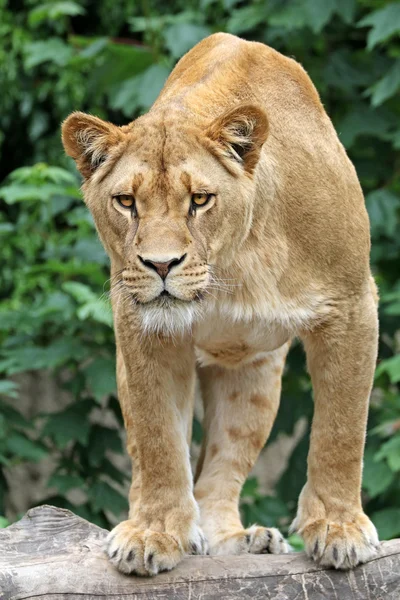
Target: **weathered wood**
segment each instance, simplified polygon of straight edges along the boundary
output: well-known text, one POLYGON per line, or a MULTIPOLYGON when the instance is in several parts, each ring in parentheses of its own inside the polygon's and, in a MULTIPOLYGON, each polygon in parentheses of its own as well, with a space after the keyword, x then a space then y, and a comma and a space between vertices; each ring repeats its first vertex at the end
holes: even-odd
POLYGON ((400 539, 382 543, 380 556, 350 572, 324 570, 306 558, 302 552, 289 555, 249 555, 225 557, 192 556, 185 558, 181 564, 170 573, 163 573, 151 579, 123 575, 113 568, 104 554, 103 547, 106 531, 78 517, 69 511, 47 506, 32 509, 18 522, 0 532, 0 600, 143 600, 147 599, 208 600, 265 599, 288 600, 319 600, 325 599, 346 600, 400 600, 400 539))

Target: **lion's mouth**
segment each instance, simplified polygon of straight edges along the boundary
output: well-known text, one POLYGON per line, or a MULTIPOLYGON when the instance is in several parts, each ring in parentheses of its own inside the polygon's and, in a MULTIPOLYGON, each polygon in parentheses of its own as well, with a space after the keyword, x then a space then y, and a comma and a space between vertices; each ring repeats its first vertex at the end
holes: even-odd
POLYGON ((135 294, 132 294, 132 299, 135 304, 150 308, 155 307, 162 308, 166 308, 176 306, 192 304, 192 303, 196 304, 204 299, 204 293, 201 291, 197 291, 193 297, 189 298, 182 298, 173 294, 164 288, 159 295, 148 300, 142 300, 138 298, 135 294))
POLYGON ((174 305, 183 304, 187 303, 173 294, 164 289, 160 294, 151 300, 147 301, 148 302, 140 303, 145 306, 154 307, 154 306, 163 307, 169 307, 174 305))
POLYGON ((187 299, 178 297, 164 289, 158 296, 148 302, 144 303, 144 305, 153 306, 157 306, 165 308, 176 306, 188 305, 193 303, 197 304, 204 297, 201 292, 197 292, 195 296, 187 299))

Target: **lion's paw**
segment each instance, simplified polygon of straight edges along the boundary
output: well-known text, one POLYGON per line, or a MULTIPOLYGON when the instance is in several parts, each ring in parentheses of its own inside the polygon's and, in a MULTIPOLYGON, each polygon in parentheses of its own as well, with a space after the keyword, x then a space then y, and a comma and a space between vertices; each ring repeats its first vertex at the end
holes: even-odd
POLYGON ((236 533, 225 536, 210 546, 210 554, 215 555, 234 555, 250 553, 253 554, 283 554, 291 551, 291 547, 276 528, 267 528, 254 525, 252 527, 236 533))
POLYGON ((138 530, 130 520, 121 523, 112 530, 107 539, 107 553, 112 564, 123 573, 145 576, 151 576, 163 571, 169 571, 177 565, 185 554, 205 554, 207 550, 207 542, 199 527, 193 525, 190 537, 184 543, 169 533, 149 530, 138 530))
POLYGON ((308 522, 304 527, 295 527, 304 540, 307 554, 323 567, 333 567, 337 569, 349 569, 367 561, 377 555, 379 544, 378 536, 375 528, 367 516, 362 513, 351 520, 341 522, 324 519, 308 522))

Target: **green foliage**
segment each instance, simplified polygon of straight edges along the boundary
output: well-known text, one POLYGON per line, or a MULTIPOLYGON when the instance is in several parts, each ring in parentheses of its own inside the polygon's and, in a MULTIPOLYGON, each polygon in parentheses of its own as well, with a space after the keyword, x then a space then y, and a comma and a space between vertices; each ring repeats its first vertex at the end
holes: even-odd
POLYGON ((371 26, 372 28, 367 37, 367 45, 368 49, 372 49, 379 43, 381 43, 400 31, 400 4, 396 2, 391 2, 382 8, 371 13, 366 16, 359 22, 358 26, 371 26))
MULTIPOLYGON (((364 504, 383 538, 400 535, 400 349, 400 234, 400 172, 399 168, 400 132, 400 3, 383 0, 250 0, 214 0, 135 3, 129 0, 67 1, 21 0, 14 3, 0 0, 0 112, 1 188, 0 236, 2 251, 0 326, 0 375, 0 514, 5 514, 7 487, 5 473, 21 462, 39 462, 51 454, 56 464, 47 484, 48 494, 42 500, 70 508, 82 516, 105 526, 127 507, 121 489, 128 477, 114 465, 113 455, 122 453, 121 418, 115 394, 114 347, 111 310, 104 295, 109 265, 79 193, 79 182, 73 165, 61 150, 59 124, 72 110, 85 110, 122 125, 150 107, 175 63, 196 42, 215 31, 226 31, 268 44, 302 63, 312 78, 359 175, 371 220, 372 264, 381 293, 381 333, 380 356, 372 398, 363 483, 364 504), (16 375, 48 369, 60 389, 68 390, 74 401, 52 414, 37 414, 28 420, 19 412, 16 375), (82 492, 77 505, 75 490, 82 492)), ((255 478, 248 480, 241 497, 244 521, 287 527, 295 512, 297 497, 306 477, 306 459, 312 412, 312 393, 299 343, 291 350, 284 380, 282 403, 270 442, 283 433, 291 435, 300 417, 305 421, 305 432, 294 450, 272 496, 264 497, 255 478)), ((197 442, 201 439, 201 425, 195 421, 194 436, 197 442)), ((294 548, 302 547, 297 536, 290 537, 294 548)), ((8 523, 1 517, 0 528, 8 523)))
POLYGON ((56 489, 58 493, 42 500, 69 507, 68 493, 78 487, 87 499, 77 507, 78 511, 99 524, 108 525, 107 512, 117 515, 126 508, 126 499, 112 484, 122 485, 127 477, 110 462, 110 453, 122 454, 119 423, 121 418, 115 397, 116 389, 111 309, 107 302, 100 299, 104 283, 108 278, 107 259, 96 237, 93 224, 82 203, 76 176, 62 168, 39 163, 33 167, 24 167, 13 172, 1 188, 0 196, 8 206, 0 218, 3 255, 6 259, 1 288, 4 293, 0 310, 0 334, 2 342, 0 353, 0 370, 5 377, 45 369, 51 370, 60 390, 64 388, 72 394, 74 402, 57 413, 36 415, 29 423, 18 413, 18 389, 12 380, 6 379, 0 383, 0 393, 3 398, 0 407, 0 463, 9 469, 22 461, 38 462, 49 455, 56 459, 56 465, 48 483, 49 492, 56 489), (117 422, 114 428, 103 426, 103 421, 117 422))

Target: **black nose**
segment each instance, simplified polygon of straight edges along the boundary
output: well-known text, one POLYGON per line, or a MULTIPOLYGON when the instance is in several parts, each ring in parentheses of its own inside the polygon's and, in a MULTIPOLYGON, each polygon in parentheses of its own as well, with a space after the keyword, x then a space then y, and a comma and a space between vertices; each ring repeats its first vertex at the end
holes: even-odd
POLYGON ((165 262, 157 262, 149 260, 144 259, 140 256, 138 256, 139 260, 147 267, 155 270, 164 281, 165 279, 172 268, 173 267, 182 263, 186 256, 186 253, 179 258, 175 258, 165 262))

